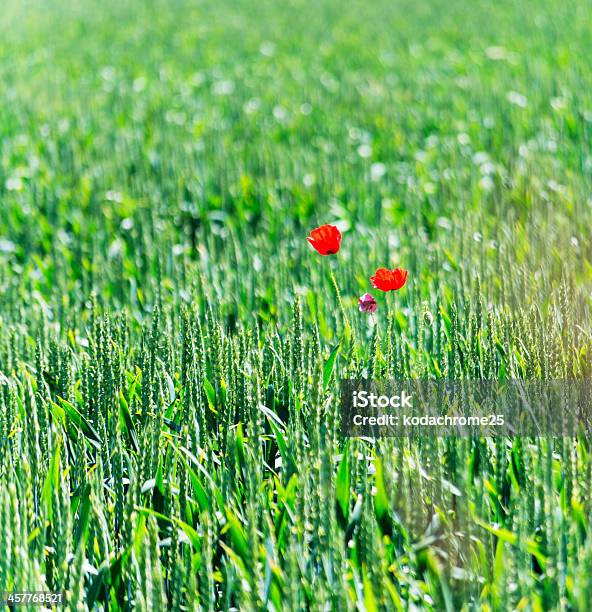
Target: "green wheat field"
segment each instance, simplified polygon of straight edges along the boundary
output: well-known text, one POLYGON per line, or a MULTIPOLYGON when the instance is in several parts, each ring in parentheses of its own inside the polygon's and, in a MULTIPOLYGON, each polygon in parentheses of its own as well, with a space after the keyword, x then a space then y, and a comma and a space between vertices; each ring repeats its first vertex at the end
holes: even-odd
POLYGON ((270 1, 170 0, 5 0, 0 8, 0 591, 60 591, 67 610, 507 611, 590 610, 592 605, 592 449, 590 436, 346 438, 341 434, 340 380, 410 378, 490 380, 592 379, 592 4, 587 0, 270 1), (305 240, 312 228, 336 223, 343 235, 340 253, 322 258, 305 240), (368 279, 379 267, 408 269, 407 285, 389 295, 373 289, 368 279), (376 314, 359 312, 357 299, 369 291, 377 301, 376 314))

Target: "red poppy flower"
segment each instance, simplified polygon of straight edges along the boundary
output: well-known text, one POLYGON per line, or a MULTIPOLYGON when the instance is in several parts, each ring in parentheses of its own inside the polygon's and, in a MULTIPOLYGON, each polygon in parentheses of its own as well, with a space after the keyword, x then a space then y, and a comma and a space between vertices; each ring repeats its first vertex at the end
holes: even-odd
POLYGON ((341 233, 337 227, 333 225, 323 225, 311 231, 310 235, 307 239, 317 252, 324 256, 336 254, 340 249, 342 236, 341 233))
POLYGON ((408 273, 405 269, 398 268, 391 270, 384 268, 378 268, 376 271, 374 276, 370 277, 373 287, 386 292, 401 289, 405 284, 407 279, 408 273))

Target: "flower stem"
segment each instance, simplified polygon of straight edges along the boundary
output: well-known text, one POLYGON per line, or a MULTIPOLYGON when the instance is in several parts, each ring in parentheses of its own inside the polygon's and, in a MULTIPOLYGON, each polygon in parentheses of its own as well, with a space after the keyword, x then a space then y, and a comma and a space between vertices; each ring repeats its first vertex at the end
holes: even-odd
POLYGON ((329 271, 331 280, 336 293, 340 309, 343 317, 346 330, 346 336, 348 340, 353 337, 353 331, 346 313, 341 296, 333 271, 330 267, 329 271))

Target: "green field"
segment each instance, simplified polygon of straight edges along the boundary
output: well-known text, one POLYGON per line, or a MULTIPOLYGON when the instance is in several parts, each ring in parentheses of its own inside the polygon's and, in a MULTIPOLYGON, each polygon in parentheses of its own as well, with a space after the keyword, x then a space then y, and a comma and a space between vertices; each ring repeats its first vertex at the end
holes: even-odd
POLYGON ((502 380, 592 379, 592 41, 590 0, 373 2, 129 0, 6 0, 0 9, 0 591, 61 591, 70 610, 367 610, 590 610, 592 603, 592 462, 590 436, 343 438, 338 383, 345 378, 502 380), (321 258, 305 240, 312 228, 335 222, 344 234, 339 254, 321 258), (372 289, 369 278, 378 267, 408 269, 407 285, 388 295, 372 289), (358 311, 358 298, 369 290, 379 303, 374 317, 358 311))

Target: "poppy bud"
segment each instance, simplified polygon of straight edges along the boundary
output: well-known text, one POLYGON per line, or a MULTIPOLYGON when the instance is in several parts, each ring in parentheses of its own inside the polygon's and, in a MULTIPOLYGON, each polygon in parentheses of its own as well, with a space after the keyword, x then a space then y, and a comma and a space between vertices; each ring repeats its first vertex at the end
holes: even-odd
POLYGON ((359 298, 359 311, 364 312, 374 313, 377 308, 377 303, 371 294, 366 293, 359 298))

